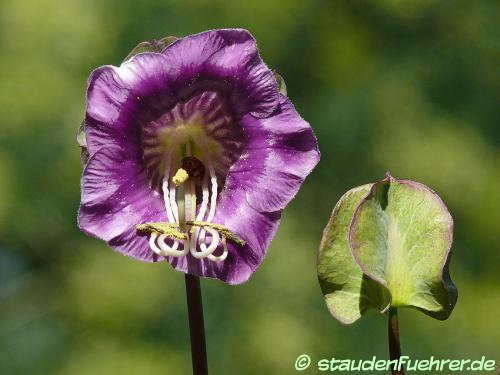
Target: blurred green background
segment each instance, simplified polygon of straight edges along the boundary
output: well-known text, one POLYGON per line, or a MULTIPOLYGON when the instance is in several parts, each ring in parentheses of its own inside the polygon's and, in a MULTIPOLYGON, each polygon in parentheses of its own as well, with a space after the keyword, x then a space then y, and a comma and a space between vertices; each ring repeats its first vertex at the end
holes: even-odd
POLYGON ((443 198, 455 218, 455 239, 451 273, 459 289, 459 301, 449 321, 436 321, 414 310, 400 311, 403 352, 417 358, 477 358, 483 355, 500 361, 500 96, 499 65, 500 1, 376 0, 372 1, 256 0, 249 1, 69 0, 1 0, 0 7, 0 374, 189 374, 190 358, 183 276, 166 265, 137 262, 112 251, 99 241, 85 236, 76 229, 81 167, 75 134, 84 113, 86 80, 91 70, 103 64, 118 64, 138 42, 168 35, 181 36, 212 28, 246 27, 256 36, 264 60, 285 77, 290 98, 317 133, 323 160, 283 215, 282 225, 260 269, 247 284, 233 288, 217 281, 203 280, 209 362, 212 374, 292 374, 295 357, 306 352, 316 361, 324 357, 361 359, 387 355, 386 319, 373 311, 353 326, 342 326, 328 314, 316 278, 316 253, 323 228, 336 201, 348 188, 380 179, 388 169, 394 176, 420 181, 435 189, 443 198))

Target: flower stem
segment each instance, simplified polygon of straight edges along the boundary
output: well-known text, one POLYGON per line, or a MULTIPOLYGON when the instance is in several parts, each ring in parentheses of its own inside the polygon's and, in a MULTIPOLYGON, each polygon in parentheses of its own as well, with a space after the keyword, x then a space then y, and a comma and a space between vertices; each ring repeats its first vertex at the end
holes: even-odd
POLYGON ((203 310, 201 291, 199 277, 187 274, 186 273, 185 278, 188 312, 190 333, 192 361, 193 375, 208 375, 208 367, 206 350, 204 325, 203 310))
MULTIPOLYGON (((388 314, 388 328, 389 348, 391 362, 393 360, 398 360, 401 356, 401 352, 399 332, 397 308, 390 308, 388 314)), ((404 375, 404 371, 402 367, 399 370, 395 364, 392 369, 392 375, 404 375)))

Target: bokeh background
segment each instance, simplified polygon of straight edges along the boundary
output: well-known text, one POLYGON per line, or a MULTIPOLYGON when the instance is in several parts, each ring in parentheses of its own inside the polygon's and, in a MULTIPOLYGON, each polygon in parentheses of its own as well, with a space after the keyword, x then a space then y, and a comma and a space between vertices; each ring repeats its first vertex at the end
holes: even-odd
POLYGON ((75 220, 79 201, 80 159, 74 135, 84 113, 86 80, 91 70, 103 64, 118 64, 138 42, 168 35, 182 36, 211 28, 246 27, 256 36, 264 60, 286 78, 289 95, 318 136, 323 159, 284 214, 282 224, 262 266, 248 283, 235 288, 213 280, 202 281, 210 368, 213 374, 293 374, 295 357, 307 352, 314 361, 326 357, 361 359, 387 355, 386 318, 373 311, 353 326, 343 326, 328 314, 316 278, 316 254, 323 228, 336 201, 348 188, 380 179, 388 169, 397 177, 416 180, 431 186, 443 197, 455 219, 455 239, 451 273, 461 295, 451 318, 442 323, 413 310, 400 311, 403 352, 417 358, 500 358, 500 95, 499 66, 500 2, 492 1, 375 0, 371 1, 269 0, 168 0, 1 0, 0 9, 0 374, 187 374, 191 371, 183 276, 164 264, 146 264, 129 259, 77 231, 75 220))

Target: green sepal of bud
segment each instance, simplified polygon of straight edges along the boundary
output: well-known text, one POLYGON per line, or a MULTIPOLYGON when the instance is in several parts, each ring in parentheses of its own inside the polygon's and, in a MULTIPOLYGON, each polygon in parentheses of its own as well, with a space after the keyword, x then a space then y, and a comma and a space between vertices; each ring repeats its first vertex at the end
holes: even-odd
POLYGON ((277 83, 278 89, 278 90, 282 95, 287 96, 287 89, 285 81, 283 77, 275 70, 273 70, 273 75, 277 83))
POLYGON ((228 228, 221 224, 212 223, 201 221, 187 221, 186 224, 192 226, 191 232, 194 230, 194 227, 200 227, 203 228, 205 227, 213 229, 220 233, 222 237, 224 237, 228 239, 242 247, 246 245, 246 241, 242 239, 231 231, 228 228))
POLYGON ((158 40, 154 39, 151 41, 145 41, 138 44, 127 56, 123 61, 126 61, 138 54, 148 52, 155 52, 160 53, 168 46, 180 38, 173 36, 168 36, 158 40))
POLYGON ((178 230, 179 225, 175 223, 157 222, 150 222, 136 225, 136 230, 141 233, 147 233, 145 234, 155 233, 159 235, 163 234, 170 238, 181 240, 187 240, 187 234, 183 233, 178 230))

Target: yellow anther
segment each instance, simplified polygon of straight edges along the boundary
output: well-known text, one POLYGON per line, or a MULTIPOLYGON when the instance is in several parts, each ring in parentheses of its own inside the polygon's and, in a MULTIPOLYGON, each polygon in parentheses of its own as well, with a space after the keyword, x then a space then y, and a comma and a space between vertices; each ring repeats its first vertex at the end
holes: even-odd
POLYGON ((196 227, 205 228, 211 228, 217 231, 221 235, 223 239, 226 238, 230 240, 243 247, 246 243, 246 241, 242 239, 226 227, 223 225, 215 223, 211 223, 202 221, 187 221, 186 224, 192 226, 191 232, 196 227))
POLYGON ((149 222, 145 223, 136 225, 136 229, 138 232, 147 234, 154 233, 159 235, 164 234, 169 238, 180 240, 185 240, 188 238, 187 234, 179 231, 179 225, 175 223, 159 222, 149 222))
POLYGON ((181 168, 179 169, 178 169, 174 176, 172 180, 175 186, 178 187, 184 183, 189 177, 189 176, 186 170, 182 168, 181 168))

